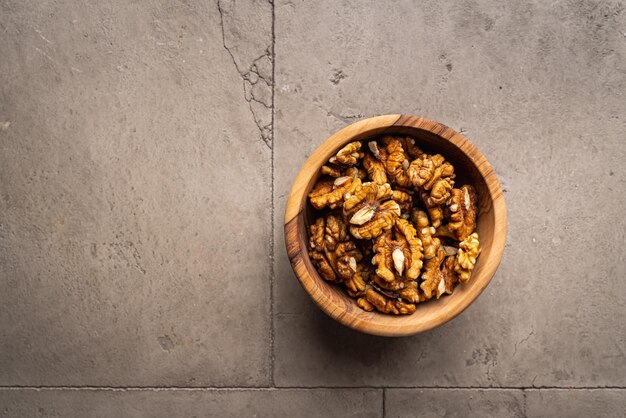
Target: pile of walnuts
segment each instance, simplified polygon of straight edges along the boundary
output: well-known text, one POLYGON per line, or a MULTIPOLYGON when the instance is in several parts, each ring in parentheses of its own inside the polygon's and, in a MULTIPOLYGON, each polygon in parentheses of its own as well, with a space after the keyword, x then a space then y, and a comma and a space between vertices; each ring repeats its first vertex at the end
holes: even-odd
POLYGON ((377 310, 383 313, 412 314, 418 303, 452 293, 458 282, 465 283, 469 281, 480 250, 476 228, 477 194, 471 184, 455 188, 454 167, 439 154, 431 155, 425 153, 417 147, 413 138, 386 135, 375 140, 351 142, 344 147, 321 168, 321 177, 309 195, 309 201, 319 215, 310 227, 309 254, 321 277, 328 281, 344 284, 349 295, 355 299, 358 306, 367 311, 377 310))

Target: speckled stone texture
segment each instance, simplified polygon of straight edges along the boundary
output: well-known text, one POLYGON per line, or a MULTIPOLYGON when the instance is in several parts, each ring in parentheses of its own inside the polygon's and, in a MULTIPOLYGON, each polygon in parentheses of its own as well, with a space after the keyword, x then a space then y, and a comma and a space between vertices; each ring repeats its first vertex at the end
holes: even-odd
POLYGON ((527 404, 526 408, 528 417, 549 418, 586 417, 609 418, 626 416, 626 390, 620 390, 602 389, 579 391, 556 389, 548 390, 528 390, 527 395, 527 404))
POLYGON ((301 416, 325 418, 341 418, 345 417, 372 418, 381 417, 382 389, 344 389, 282 390, 271 389, 203 390, 133 390, 127 391, 93 390, 85 391, 51 390, 37 391, 29 390, 13 391, 0 389, 0 417, 64 417, 68 416, 110 418, 126 417, 131 418, 147 417, 158 418, 185 417, 256 417, 291 418, 301 416))
POLYGON ((0 2, 0 354, 0 416, 471 416, 551 417, 624 416, 626 393, 626 329, 622 321, 626 302, 625 199, 626 164, 626 5, 621 1, 375 1, 225 0, 76 2, 68 0, 4 0, 0 2), (387 113, 409 113, 433 118, 464 133, 489 159, 501 180, 508 208, 509 230, 503 261, 490 286, 466 312, 442 327, 417 337, 393 339, 361 335, 321 314, 294 278, 284 247, 282 213, 293 179, 308 155, 333 132, 360 118, 387 113))
POLYGON ((385 416, 390 418, 413 417, 417 416, 422 417, 470 418, 499 417, 521 418, 525 417, 524 393, 520 390, 503 390, 499 389, 479 390, 457 389, 389 389, 386 394, 386 402, 388 406, 385 411, 385 416))

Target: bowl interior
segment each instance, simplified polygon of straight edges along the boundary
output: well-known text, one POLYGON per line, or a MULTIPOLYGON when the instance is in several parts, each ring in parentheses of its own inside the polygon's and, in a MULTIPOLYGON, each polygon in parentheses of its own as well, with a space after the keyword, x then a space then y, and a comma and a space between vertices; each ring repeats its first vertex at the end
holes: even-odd
MULTIPOLYGON (((492 256, 494 235, 497 231, 495 213, 492 209, 494 197, 477 165, 462 148, 448 140, 428 131, 408 126, 393 126, 385 129, 385 134, 398 134, 412 136, 420 148, 429 153, 439 153, 454 165, 457 176, 455 180, 456 186, 469 183, 475 187, 479 198, 477 222, 477 230, 481 243, 481 253, 478 259, 470 282, 456 287, 452 295, 445 296, 438 300, 432 300, 417 305, 416 313, 406 316, 395 316, 360 310, 341 286, 327 282, 318 275, 307 254, 303 260, 314 281, 316 290, 329 299, 331 303, 323 308, 326 312, 346 325, 362 330, 361 323, 368 323, 368 332, 381 335, 407 335, 432 328, 445 322, 457 315, 471 302, 467 300, 471 292, 477 296, 492 279, 481 274, 486 262, 492 256), (386 331, 385 327, 392 326, 393 331, 386 331)), ((304 206, 300 221, 303 227, 299 229, 303 242, 308 242, 308 227, 319 214, 307 201, 304 206)), ((330 151, 331 155, 336 152, 346 143, 356 140, 372 139, 378 136, 378 132, 367 132, 350 138, 330 151)), ((305 197, 319 178, 320 165, 307 186, 305 197)))

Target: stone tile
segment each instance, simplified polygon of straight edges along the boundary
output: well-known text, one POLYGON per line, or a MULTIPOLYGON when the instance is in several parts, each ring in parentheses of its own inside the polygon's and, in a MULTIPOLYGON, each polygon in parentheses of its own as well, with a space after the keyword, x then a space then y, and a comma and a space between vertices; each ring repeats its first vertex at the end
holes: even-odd
POLYGON ((382 2, 276 2, 275 225, 282 225, 284 204, 294 177, 307 156, 334 131, 359 118, 384 113, 409 113, 429 116, 466 133, 493 164, 503 184, 509 213, 509 235, 502 265, 488 289, 469 310, 449 324, 425 335, 399 340, 386 340, 357 335, 332 323, 319 314, 294 277, 287 260, 281 228, 275 230, 276 382, 281 385, 319 384, 429 386, 577 386, 626 384, 626 363, 622 348, 626 343, 626 330, 621 323, 621 308, 626 302, 626 290, 620 283, 626 272, 624 248, 626 222, 620 212, 626 201, 620 192, 626 183, 624 102, 626 43, 617 28, 625 19, 618 2, 539 3, 521 2, 506 5, 492 0, 462 1, 395 2, 393 8, 382 2))
POLYGON ((392 389, 385 392, 385 417, 389 418, 412 417, 418 416, 426 418, 430 417, 471 418, 496 417, 521 418, 526 416, 524 410, 524 393, 520 390, 506 390, 494 389, 486 390, 464 389, 392 389))
POLYGON ((30 416, 53 417, 162 417, 277 417, 372 417, 382 417, 382 390, 340 390, 162 390, 156 391, 144 390, 118 391, 86 390, 0 390, 0 417, 30 416))
POLYGON ((271 9, 267 4, 223 2, 221 14, 216 2, 121 2, 82 4, 71 2, 3 1, 0 8, 3 39, 0 49, 0 297, 0 385, 267 385, 269 381, 269 249, 270 233, 271 150, 253 116, 244 91, 244 79, 254 70, 260 76, 271 40, 271 9), (244 16, 249 25, 240 28, 239 17, 244 16))
POLYGON ((626 389, 569 390, 557 390, 543 389, 541 390, 530 390, 526 391, 527 413, 527 418, 564 418, 583 417, 606 418, 622 417, 626 416, 626 389))

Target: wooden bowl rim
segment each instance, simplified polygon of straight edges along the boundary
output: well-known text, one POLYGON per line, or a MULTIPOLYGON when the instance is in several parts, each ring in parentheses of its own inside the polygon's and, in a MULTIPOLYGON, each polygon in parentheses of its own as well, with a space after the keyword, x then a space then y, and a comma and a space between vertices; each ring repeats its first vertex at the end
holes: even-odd
MULTIPOLYGON (((328 315, 344 325, 361 332, 383 336, 408 336, 427 331, 443 324, 457 316, 473 303, 490 282, 500 263, 506 242, 507 222, 506 206, 500 183, 494 170, 482 153, 462 134, 434 120, 406 114, 390 114, 363 119, 347 126, 332 135, 318 147, 304 163, 293 184, 285 209, 285 242, 292 267, 300 283, 316 304, 328 315), (319 288, 311 274, 315 274, 324 286, 336 286, 322 280, 310 261, 306 245, 308 237, 304 222, 304 212, 307 196, 312 185, 312 179, 316 178, 322 165, 344 145, 352 141, 356 137, 363 138, 382 134, 391 127, 403 127, 423 130, 451 143, 473 163, 484 180, 491 197, 495 228, 490 249, 490 259, 478 278, 471 278, 475 282, 469 291, 452 303, 448 303, 435 320, 425 321, 415 314, 406 316, 396 316, 364 311, 354 305, 357 310, 348 310, 333 301, 323 290, 319 288), (299 231, 295 236, 290 236, 288 232, 293 226, 299 231)), ((431 301, 427 303, 436 303, 440 301, 431 301)), ((352 299, 346 294, 345 299, 352 299)))

